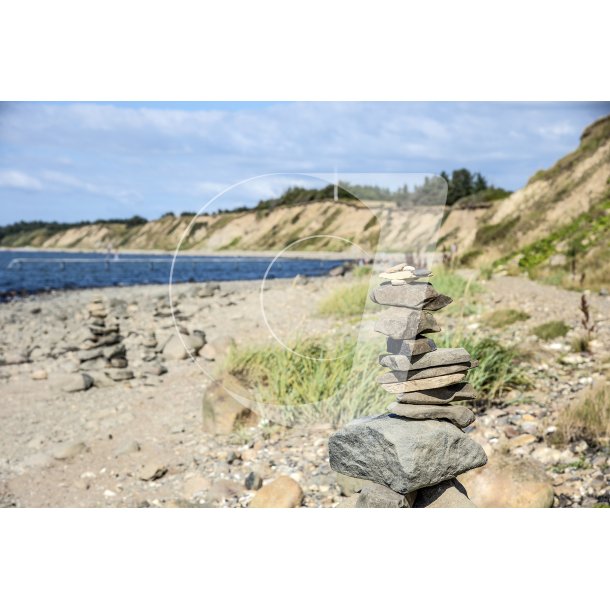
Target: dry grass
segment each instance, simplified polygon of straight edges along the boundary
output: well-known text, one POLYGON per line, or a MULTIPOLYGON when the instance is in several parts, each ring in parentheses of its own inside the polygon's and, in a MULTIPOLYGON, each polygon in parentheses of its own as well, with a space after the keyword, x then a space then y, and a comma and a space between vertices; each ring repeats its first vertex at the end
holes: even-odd
POLYGON ((583 439, 589 444, 595 446, 608 446, 610 439, 610 383, 606 379, 586 392, 581 400, 570 405, 560 412, 557 424, 557 431, 555 435, 555 441, 562 444, 583 439))
POLYGON ((541 324, 533 329, 533 333, 539 338, 546 341, 565 336, 570 329, 570 327, 561 320, 554 320, 541 324))
POLYGON ((319 315, 342 318, 363 315, 367 302, 369 290, 369 283, 361 280, 347 284, 336 289, 319 304, 318 311, 319 315))
POLYGON ((492 328, 502 328, 510 325, 516 322, 528 320, 530 316, 525 312, 513 309, 500 309, 487 314, 484 318, 485 323, 492 328))

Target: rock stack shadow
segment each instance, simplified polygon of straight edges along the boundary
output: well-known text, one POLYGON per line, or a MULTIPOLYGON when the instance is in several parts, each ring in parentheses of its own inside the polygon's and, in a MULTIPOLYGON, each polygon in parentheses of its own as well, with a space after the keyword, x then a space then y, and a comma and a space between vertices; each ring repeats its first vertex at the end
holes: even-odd
POLYGON ((395 397, 386 414, 360 418, 351 422, 331 436, 329 443, 330 468, 341 474, 356 479, 353 486, 356 492, 337 507, 376 508, 437 507, 475 507, 455 477, 465 472, 486 464, 487 456, 479 443, 462 431, 476 419, 474 413, 467 407, 456 403, 477 398, 473 388, 466 380, 466 374, 478 364, 464 348, 438 348, 427 335, 441 330, 432 312, 442 309, 452 302, 451 297, 438 293, 428 279, 432 273, 400 263, 380 275, 383 281, 370 295, 372 301, 388 308, 376 321, 375 330, 387 336, 387 353, 380 355, 379 363, 390 370, 377 379, 383 388, 395 397))

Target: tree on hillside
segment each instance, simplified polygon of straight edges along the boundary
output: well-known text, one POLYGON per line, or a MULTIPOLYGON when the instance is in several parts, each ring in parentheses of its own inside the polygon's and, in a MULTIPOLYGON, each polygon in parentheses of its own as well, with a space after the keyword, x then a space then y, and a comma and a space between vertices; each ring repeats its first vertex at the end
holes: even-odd
POLYGON ((452 171, 451 177, 444 171, 440 174, 448 183, 447 205, 451 205, 460 199, 483 191, 490 188, 486 179, 478 172, 473 174, 466 167, 452 171))

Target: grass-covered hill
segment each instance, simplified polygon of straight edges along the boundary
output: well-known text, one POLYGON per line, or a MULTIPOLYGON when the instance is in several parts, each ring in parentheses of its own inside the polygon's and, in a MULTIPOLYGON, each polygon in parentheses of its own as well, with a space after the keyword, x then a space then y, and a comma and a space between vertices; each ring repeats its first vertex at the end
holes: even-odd
POLYGON ((597 121, 584 130, 578 148, 555 163, 551 168, 537 172, 524 188, 483 208, 473 210, 453 209, 442 227, 443 243, 457 243, 463 263, 473 266, 505 266, 509 272, 527 271, 532 277, 570 287, 597 287, 610 284, 610 116, 597 121))

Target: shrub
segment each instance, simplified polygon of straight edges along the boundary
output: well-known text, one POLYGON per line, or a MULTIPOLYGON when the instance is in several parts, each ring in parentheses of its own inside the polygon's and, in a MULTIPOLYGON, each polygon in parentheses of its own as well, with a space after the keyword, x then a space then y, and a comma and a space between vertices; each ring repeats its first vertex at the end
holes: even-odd
POLYGON ((520 220, 519 215, 510 219, 507 219, 496 224, 482 225, 477 231, 475 237, 475 244, 478 246, 486 246, 499 239, 507 236, 520 220))
POLYGON ((484 320, 487 325, 493 328, 502 328, 510 325, 518 321, 525 321, 530 317, 527 313, 513 309, 499 309, 486 315, 484 320))
POLYGON ((535 327, 533 330, 534 335, 543 340, 551 340, 556 338, 565 336, 570 329, 570 327, 561 320, 555 320, 547 322, 535 327))
POLYGON ((591 445, 598 446, 608 446, 610 439, 610 384, 606 380, 587 391, 580 401, 570 404, 558 414, 557 429, 553 439, 559 443, 566 443, 579 440, 584 440, 591 445))
POLYGON ((477 258, 481 256, 484 252, 480 249, 474 248, 468 250, 460 256, 459 261, 460 265, 465 266, 463 267, 468 267, 475 262, 477 258))
POLYGON ((570 348, 572 352, 581 353, 589 351, 589 339, 587 335, 583 334, 580 334, 572 339, 570 348))

